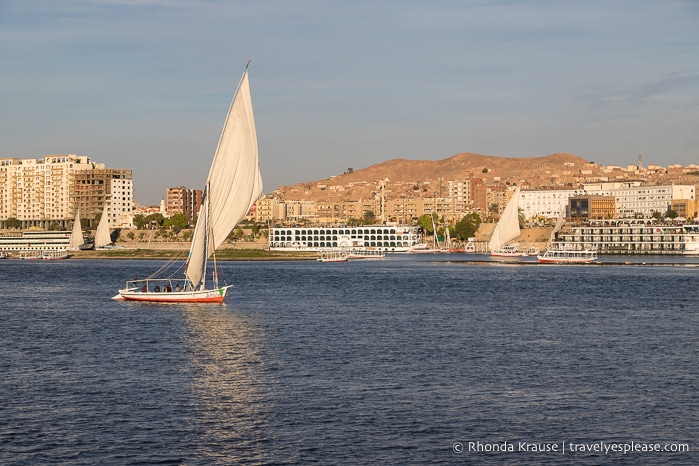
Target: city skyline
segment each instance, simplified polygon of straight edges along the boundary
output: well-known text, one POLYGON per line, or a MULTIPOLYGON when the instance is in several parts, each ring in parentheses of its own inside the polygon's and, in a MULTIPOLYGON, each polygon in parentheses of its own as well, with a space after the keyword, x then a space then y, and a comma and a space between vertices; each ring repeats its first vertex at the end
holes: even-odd
POLYGON ((627 166, 642 153, 644 164, 698 163, 699 77, 695 51, 699 48, 699 4, 691 1, 552 2, 548 1, 506 2, 387 1, 369 2, 259 2, 125 1, 7 1, 0 3, 3 110, 0 119, 1 157, 35 158, 62 153, 86 155, 109 166, 134 170, 134 198, 143 204, 157 204, 171 186, 202 187, 208 165, 196 162, 209 159, 215 148, 228 104, 247 60, 252 59, 250 75, 260 147, 260 164, 267 194, 282 185, 322 179, 392 159, 440 160, 465 151, 501 157, 536 157, 564 151, 601 164, 627 166))

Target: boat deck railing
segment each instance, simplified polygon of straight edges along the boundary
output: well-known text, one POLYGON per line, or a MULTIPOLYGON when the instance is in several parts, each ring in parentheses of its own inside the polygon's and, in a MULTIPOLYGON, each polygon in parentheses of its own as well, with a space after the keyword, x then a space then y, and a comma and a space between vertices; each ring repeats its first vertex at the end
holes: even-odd
POLYGON ((188 279, 184 278, 180 279, 164 278, 150 278, 146 279, 135 279, 126 282, 126 290, 140 290, 146 292, 161 292, 184 291, 194 291, 194 287, 188 279))

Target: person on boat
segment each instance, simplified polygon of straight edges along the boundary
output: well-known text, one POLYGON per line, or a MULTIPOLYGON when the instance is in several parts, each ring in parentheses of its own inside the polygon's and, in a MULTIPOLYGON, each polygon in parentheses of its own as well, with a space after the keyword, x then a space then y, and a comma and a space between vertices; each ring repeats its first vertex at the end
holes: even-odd
POLYGON ((147 287, 147 283, 146 285, 145 283, 141 289, 141 293, 142 292, 144 293, 148 291, 147 287))
POLYGON ((154 289, 154 292, 160 292, 160 288, 157 284, 154 289))
POLYGON ((166 284, 164 287, 164 291, 168 292, 172 292, 172 288, 170 284, 166 284))
POLYGON ((176 292, 179 292, 180 290, 180 285, 178 284, 176 284, 175 289, 176 292))

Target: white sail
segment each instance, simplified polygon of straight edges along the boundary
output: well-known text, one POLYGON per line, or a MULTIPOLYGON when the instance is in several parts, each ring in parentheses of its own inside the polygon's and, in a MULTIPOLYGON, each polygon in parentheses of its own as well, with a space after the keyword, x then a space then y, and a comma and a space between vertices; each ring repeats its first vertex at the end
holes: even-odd
POLYGON ((437 235, 437 227, 435 223, 434 214, 435 213, 430 213, 430 218, 432 223, 433 231, 433 249, 437 250, 439 247, 437 235))
POLYGON ((549 245, 555 241, 555 236, 561 229, 565 221, 565 206, 563 206, 560 213, 556 223, 550 235, 549 241, 549 245))
POLYGON ((258 161, 258 145, 247 68, 246 68, 228 112, 205 186, 204 197, 192 241, 186 272, 187 278, 196 286, 203 283, 205 277, 206 261, 213 251, 223 243, 231 231, 244 217, 262 193, 263 186, 258 161))
POLYGON ((83 232, 81 227, 80 218, 80 209, 78 208, 75 219, 71 235, 69 249, 73 250, 77 250, 84 243, 83 232))
POLYGON ((109 226, 109 222, 107 210, 108 205, 105 201, 105 205, 95 235, 94 244, 95 248, 100 248, 111 244, 111 238, 109 226))
POLYGON ((518 203, 520 190, 518 186, 510 199, 492 234, 489 244, 490 251, 496 251, 502 248, 502 246, 520 236, 519 219, 519 210, 518 203))

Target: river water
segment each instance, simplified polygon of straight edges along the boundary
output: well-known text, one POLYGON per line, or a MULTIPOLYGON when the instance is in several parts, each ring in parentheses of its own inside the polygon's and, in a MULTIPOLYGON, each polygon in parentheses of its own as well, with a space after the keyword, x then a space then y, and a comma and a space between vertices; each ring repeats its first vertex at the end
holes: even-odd
POLYGON ((225 305, 175 305, 131 304, 110 299, 127 278, 144 277, 161 265, 159 261, 126 260, 1 261, 0 269, 3 288, 0 311, 0 464, 429 464, 699 464, 699 357, 698 264, 688 259, 672 265, 667 258, 620 259, 602 266, 547 266, 453 260, 457 257, 390 255, 384 260, 341 263, 295 262, 227 262, 222 265, 224 277, 235 285, 225 305))

